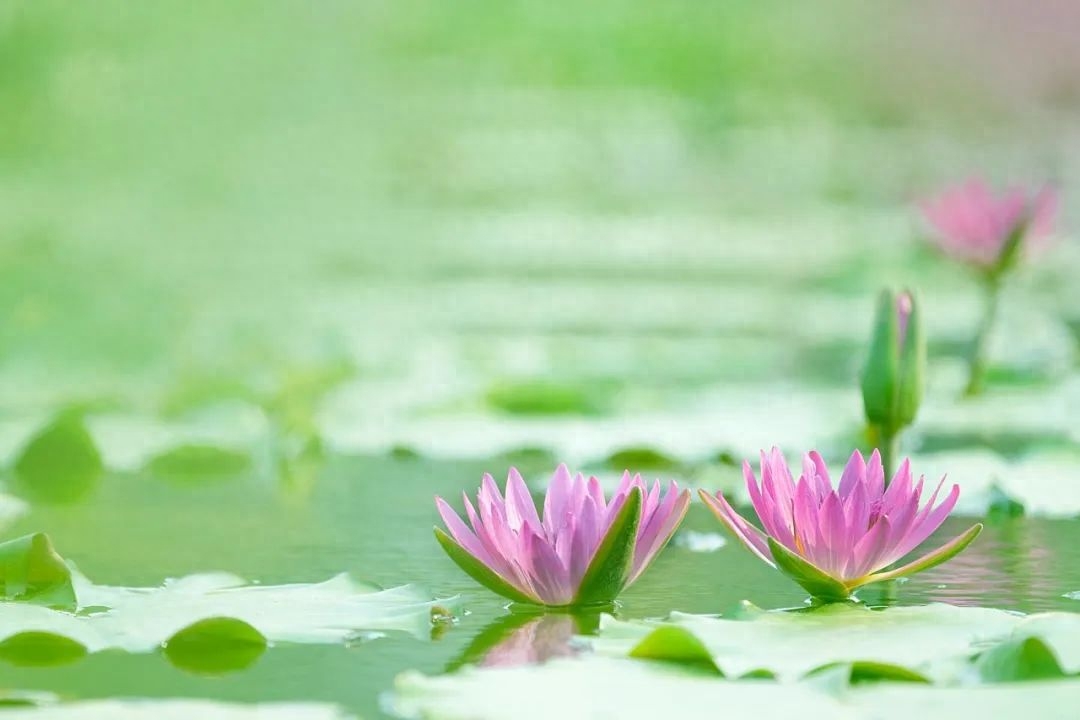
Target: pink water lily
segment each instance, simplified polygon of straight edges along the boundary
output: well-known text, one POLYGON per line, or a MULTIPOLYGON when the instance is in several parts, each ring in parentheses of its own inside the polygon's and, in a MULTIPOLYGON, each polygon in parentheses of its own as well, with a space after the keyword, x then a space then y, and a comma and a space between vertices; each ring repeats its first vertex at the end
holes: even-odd
POLYGON ((448 554, 465 572, 493 591, 512 600, 550 606, 562 606, 609 602, 621 591, 637 580, 668 542, 688 509, 691 495, 671 482, 663 494, 658 480, 649 489, 639 476, 625 473, 609 503, 596 477, 572 476, 564 464, 559 466, 551 479, 544 502, 542 520, 518 470, 510 468, 504 498, 490 474, 484 475, 475 508, 466 493, 462 493, 468 524, 441 498, 435 498, 438 511, 451 535, 436 527, 436 537, 448 554))
POLYGON ((1023 234, 1018 239, 1024 253, 1042 248, 1052 236, 1057 208, 1057 193, 1053 188, 1045 187, 1037 192, 1014 188, 996 196, 981 178, 972 178, 965 183, 948 189, 920 204, 923 214, 934 231, 933 239, 945 253, 958 260, 986 269, 993 269, 1008 258, 1003 257, 1014 233, 1023 234))
POLYGON ((959 497, 959 487, 954 484, 939 503, 944 477, 923 503, 924 478, 914 484, 909 462, 906 458, 887 487, 879 453, 875 450, 867 463, 859 451, 853 453, 842 474, 838 488, 834 488, 824 461, 816 451, 804 454, 802 475, 795 481, 781 452, 775 447, 769 454, 761 452, 760 485, 748 462, 743 465, 749 497, 763 529, 757 529, 736 512, 722 494, 713 496, 702 490, 700 496, 732 533, 758 557, 789 575, 815 597, 824 600, 846 600, 859 586, 911 574, 944 562, 964 549, 978 534, 982 526, 978 524, 936 550, 894 570, 884 570, 909 554, 938 529, 953 509, 959 497))

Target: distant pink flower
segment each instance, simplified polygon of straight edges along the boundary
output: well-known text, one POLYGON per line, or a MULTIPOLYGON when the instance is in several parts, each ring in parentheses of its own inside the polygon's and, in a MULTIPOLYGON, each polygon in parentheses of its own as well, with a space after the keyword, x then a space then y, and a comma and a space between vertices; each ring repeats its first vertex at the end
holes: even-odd
POLYGON ((452 559, 468 574, 493 591, 516 601, 558 606, 611 602, 620 591, 637 580, 672 536, 689 507, 690 495, 671 482, 662 497, 659 480, 649 489, 639 476, 626 473, 609 503, 595 477, 572 476, 565 465, 560 465, 553 475, 545 497, 542 521, 520 473, 510 468, 504 499, 490 474, 484 474, 475 509, 467 494, 462 495, 471 529, 443 499, 436 497, 438 511, 450 533, 450 537, 436 527, 436 537, 452 559))
POLYGON ((1020 240, 1021 248, 1025 253, 1043 248, 1052 235, 1057 212, 1058 199, 1056 191, 1048 186, 1035 193, 1017 187, 995 196, 982 179, 974 177, 965 183, 945 190, 938 195, 921 203, 921 210, 934 231, 933 239, 945 253, 960 261, 989 269, 998 265, 1010 236, 1019 231, 1024 233, 1020 240))
POLYGON ((759 558, 783 571, 820 600, 844 600, 859 586, 914 573, 944 562, 965 548, 982 528, 978 524, 944 546, 898 569, 882 571, 911 552, 939 528, 957 502, 960 488, 954 484, 943 501, 935 505, 944 482, 944 477, 925 504, 921 504, 924 482, 922 478, 913 486, 909 462, 905 459, 886 489, 880 456, 875 449, 867 464, 859 451, 853 453, 841 477, 838 489, 834 489, 824 462, 816 451, 804 455, 802 474, 796 483, 781 452, 774 447, 770 454, 761 453, 761 486, 748 463, 744 463, 744 474, 752 505, 765 532, 745 521, 719 493, 715 497, 701 490, 701 497, 721 521, 759 558))

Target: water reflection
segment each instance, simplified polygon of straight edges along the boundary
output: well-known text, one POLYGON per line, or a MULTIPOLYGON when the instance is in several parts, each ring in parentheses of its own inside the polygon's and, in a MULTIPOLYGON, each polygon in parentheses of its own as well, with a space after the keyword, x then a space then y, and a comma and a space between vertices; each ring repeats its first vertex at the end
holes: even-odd
POLYGON ((505 667, 546 662, 551 659, 576 655, 581 649, 573 642, 575 636, 594 633, 598 630, 601 614, 612 609, 608 606, 595 609, 576 611, 539 611, 515 609, 492 622, 477 634, 463 652, 448 664, 446 670, 453 671, 465 665, 476 665, 484 667, 505 667))
POLYGON ((1051 609, 1058 605, 1060 579, 1055 570, 1055 544, 1048 535, 1053 525, 1018 519, 1005 519, 987 526, 981 537, 965 551, 945 564, 914 578, 904 594, 909 602, 917 592, 918 599, 933 602, 945 602, 957 605, 990 606, 1027 612, 1051 609))

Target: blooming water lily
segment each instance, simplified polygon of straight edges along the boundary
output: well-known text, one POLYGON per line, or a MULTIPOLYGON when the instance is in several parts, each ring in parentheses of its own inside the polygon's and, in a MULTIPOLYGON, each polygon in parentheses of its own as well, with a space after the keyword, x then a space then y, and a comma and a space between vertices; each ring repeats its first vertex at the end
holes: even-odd
POLYGON ((886 569, 909 554, 939 528, 958 501, 959 488, 954 484, 941 503, 937 501, 945 480, 940 481, 926 502, 921 502, 925 484, 921 477, 914 485, 909 463, 905 459, 887 487, 879 453, 875 451, 867 462, 857 450, 843 471, 838 488, 834 488, 824 462, 816 451, 804 455, 802 474, 796 483, 781 452, 775 448, 768 454, 761 452, 760 486, 748 462, 744 464, 744 474, 751 501, 763 529, 757 529, 736 512, 721 493, 713 496, 701 490, 702 499, 735 536, 761 559, 788 575, 820 601, 838 601, 850 598, 854 590, 867 584, 905 576, 941 564, 963 550, 981 532, 982 524, 977 524, 941 547, 909 563, 890 570, 886 569))
POLYGON ((475 508, 467 494, 462 494, 469 525, 441 498, 436 498, 437 507, 450 535, 436 527, 435 535, 447 554, 471 577, 498 594, 515 601, 550 606, 564 606, 609 603, 624 589, 637 580, 670 539, 689 507, 690 494, 671 482, 663 494, 658 480, 649 489, 639 475, 625 474, 609 503, 595 477, 574 476, 561 464, 551 479, 544 502, 542 520, 518 470, 510 468, 504 498, 490 474, 484 476, 475 508))

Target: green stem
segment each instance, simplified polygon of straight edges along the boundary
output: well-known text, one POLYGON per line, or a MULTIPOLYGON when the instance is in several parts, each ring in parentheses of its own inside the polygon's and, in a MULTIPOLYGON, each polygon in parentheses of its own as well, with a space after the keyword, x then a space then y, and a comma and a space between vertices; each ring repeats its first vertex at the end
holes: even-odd
POLYGON ((968 361, 969 368, 968 379, 963 396, 970 397, 980 394, 984 390, 986 373, 988 365, 988 355, 991 335, 995 324, 999 306, 1001 282, 997 274, 985 276, 983 284, 984 298, 983 314, 971 350, 968 361))
POLYGON ((898 430, 891 430, 883 428, 880 437, 880 443, 879 450, 881 454, 885 482, 886 486, 891 481, 896 470, 896 465, 899 455, 899 446, 900 434, 898 430))

